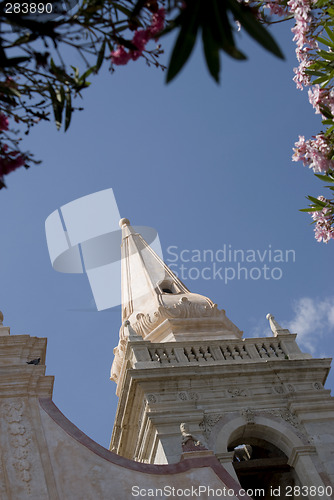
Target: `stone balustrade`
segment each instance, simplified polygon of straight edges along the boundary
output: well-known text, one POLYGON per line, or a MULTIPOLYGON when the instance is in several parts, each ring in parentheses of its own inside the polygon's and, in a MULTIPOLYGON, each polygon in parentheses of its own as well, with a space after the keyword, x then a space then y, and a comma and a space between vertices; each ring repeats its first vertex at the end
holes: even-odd
POLYGON ((305 354, 301 352, 295 340, 296 334, 287 333, 276 337, 260 338, 252 338, 240 340, 195 341, 162 343, 152 343, 148 341, 137 340, 134 342, 130 342, 132 354, 130 358, 132 362, 132 366, 136 368, 155 367, 170 365, 188 365, 216 363, 215 364, 237 363, 266 361, 271 360, 304 359, 310 358, 310 354, 305 354))

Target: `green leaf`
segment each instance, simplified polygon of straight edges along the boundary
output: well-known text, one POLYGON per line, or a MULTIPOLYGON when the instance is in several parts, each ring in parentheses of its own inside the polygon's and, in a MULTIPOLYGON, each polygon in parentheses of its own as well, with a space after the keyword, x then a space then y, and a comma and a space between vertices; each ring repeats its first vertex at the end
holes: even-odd
POLYGON ((215 41, 212 36, 212 32, 209 25, 206 22, 202 27, 202 36, 204 52, 207 65, 210 73, 217 83, 219 83, 220 64, 219 51, 218 45, 215 41))
POLYGON ((318 199, 311 196, 307 196, 307 200, 308 199, 316 205, 317 206, 324 207, 328 206, 326 205, 328 204, 318 199))
POLYGON ((256 40, 266 49, 271 52, 279 58, 284 59, 284 56, 276 42, 267 30, 256 19, 249 7, 244 4, 240 4, 237 0, 226 0, 233 15, 234 15, 235 19, 239 20, 242 25, 249 34, 251 36, 256 40))
POLYGON ((333 43, 333 48, 334 46, 334 35, 332 31, 325 25, 324 27, 327 34, 329 36, 333 43))
POLYGON ((49 82, 48 86, 50 94, 56 125, 57 129, 59 130, 61 126, 63 104, 62 107, 58 100, 57 94, 50 83, 49 82))
POLYGON ((334 47, 334 45, 331 41, 321 37, 316 37, 316 40, 327 46, 329 46, 334 47))
POLYGON ((67 89, 66 94, 66 101, 65 118, 65 122, 64 129, 66 133, 71 121, 72 111, 71 97, 71 93, 69 89, 67 89))
POLYGON ((324 76, 319 78, 318 78, 315 80, 313 82, 314 86, 316 84, 324 83, 322 82, 328 82, 329 80, 328 76, 324 76))
POLYGON ((318 174, 314 174, 315 176, 321 180, 325 181, 326 182, 330 182, 334 183, 334 178, 330 177, 326 175, 318 174))
POLYGON ((330 120, 332 120, 333 117, 331 113, 329 108, 327 106, 323 106, 319 108, 321 109, 320 110, 323 116, 324 116, 330 120))
POLYGON ((189 58, 195 44, 197 34, 200 22, 199 12, 200 8, 200 2, 197 1, 193 3, 187 3, 182 13, 182 23, 179 34, 173 49, 167 73, 166 82, 169 83, 180 71, 189 58))
POLYGON ((234 58, 239 60, 243 60, 247 59, 245 55, 235 46, 233 35, 233 30, 229 21, 226 9, 225 3, 216 0, 212 0, 213 7, 210 21, 211 23, 211 28, 215 39, 219 46, 229 55, 234 58))
POLYGON ((307 213, 311 212, 320 211, 318 210, 320 209, 311 207, 309 208, 303 209, 299 209, 299 211, 303 212, 307 212, 307 213))
POLYGON ((0 94, 5 94, 10 96, 21 97, 21 93, 14 87, 11 87, 0 83, 0 94))
POLYGON ((106 40, 105 38, 101 46, 98 56, 97 62, 95 68, 95 69, 96 74, 99 70, 103 62, 104 58, 106 44, 106 40))

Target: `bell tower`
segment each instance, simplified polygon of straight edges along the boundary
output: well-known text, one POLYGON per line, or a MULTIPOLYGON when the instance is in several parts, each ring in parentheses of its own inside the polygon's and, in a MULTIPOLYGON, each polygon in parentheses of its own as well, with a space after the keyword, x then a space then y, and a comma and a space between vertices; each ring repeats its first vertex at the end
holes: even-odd
POLYGON ((296 334, 282 328, 271 314, 267 315, 271 336, 260 338, 242 338, 242 332, 209 298, 190 292, 130 225, 126 218, 119 221, 122 229, 122 324, 111 370, 111 379, 116 382, 119 402, 111 440, 111 449, 120 455, 141 462, 156 464, 169 464, 179 462, 184 453, 214 453, 227 470, 245 489, 263 486, 266 492, 262 498, 272 498, 274 488, 282 497, 297 498, 298 488, 303 488, 307 498, 334 498, 334 400, 324 386, 330 367, 331 360, 314 358, 300 350, 296 341, 296 334))

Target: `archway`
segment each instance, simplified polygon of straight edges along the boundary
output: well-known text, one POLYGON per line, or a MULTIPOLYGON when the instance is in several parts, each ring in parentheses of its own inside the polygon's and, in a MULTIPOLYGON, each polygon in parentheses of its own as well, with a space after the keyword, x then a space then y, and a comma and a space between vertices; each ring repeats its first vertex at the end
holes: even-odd
POLYGON ((233 462, 233 466, 241 486, 246 491, 261 491, 261 497, 263 500, 272 499, 275 493, 276 498, 285 498, 285 493, 288 487, 293 487, 300 484, 294 469, 288 463, 288 457, 276 446, 265 440, 250 435, 237 438, 231 442, 228 448, 229 453, 234 451, 233 462), (265 491, 263 496, 262 491, 265 491))

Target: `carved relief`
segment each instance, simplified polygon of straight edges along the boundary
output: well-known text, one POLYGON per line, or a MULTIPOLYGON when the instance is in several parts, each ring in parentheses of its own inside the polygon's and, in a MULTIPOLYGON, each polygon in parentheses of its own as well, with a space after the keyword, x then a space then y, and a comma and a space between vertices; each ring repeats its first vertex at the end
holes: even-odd
POLYGON ((153 404, 157 402, 157 398, 156 395, 152 394, 148 394, 146 398, 148 403, 151 404, 153 404))
POLYGON ((284 393, 284 389, 282 385, 277 385, 273 386, 274 393, 275 391, 278 394, 282 394, 284 393))
POLYGON ((178 393, 178 399, 180 399, 181 401, 185 401, 189 398, 187 398, 187 393, 185 392, 182 392, 178 393))
POLYGON ((255 416, 254 411, 248 408, 247 409, 243 409, 241 412, 241 414, 244 418, 246 422, 246 424, 254 424, 255 422, 255 416))
POLYGON ((218 413, 216 414, 205 414, 203 419, 199 426, 203 431, 206 438, 210 435, 212 429, 219 421, 222 417, 222 414, 218 413))
POLYGON ((235 388, 229 388, 227 391, 230 397, 234 398, 235 397, 245 397, 247 396, 247 392, 245 389, 235 388))
POLYGON ((295 389, 293 385, 291 384, 287 384, 287 388, 289 392, 295 392, 295 389))
POLYGON ((300 423, 296 415, 292 414, 288 409, 274 409, 272 410, 262 410, 258 413, 263 414, 268 414, 281 418, 290 424, 297 429, 301 429, 300 423))
POLYGON ((179 392, 177 395, 178 399, 179 399, 182 401, 191 400, 195 401, 199 399, 199 396, 197 392, 192 391, 188 392, 184 391, 183 392, 179 392))
POLYGON ((24 406, 23 401, 16 401, 14 402, 2 404, 2 414, 8 426, 9 443, 12 449, 12 454, 14 458, 12 464, 17 473, 17 477, 25 484, 26 493, 31 494, 31 463, 29 460, 29 446, 31 442, 31 432, 23 422, 24 406))
POLYGON ((316 390, 320 390, 323 389, 323 385, 319 382, 315 382, 313 385, 313 386, 316 390))

